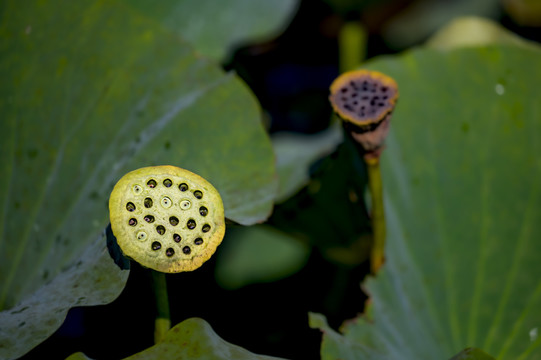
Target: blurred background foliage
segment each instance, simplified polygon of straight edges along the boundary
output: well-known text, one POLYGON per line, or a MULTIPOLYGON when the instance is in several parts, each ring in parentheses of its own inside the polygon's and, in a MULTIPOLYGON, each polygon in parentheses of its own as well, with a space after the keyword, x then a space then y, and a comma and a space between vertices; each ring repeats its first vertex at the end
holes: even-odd
MULTIPOLYGON (((267 225, 248 228, 231 226, 216 256, 197 272, 169 277, 173 324, 194 316, 206 319, 225 340, 258 353, 295 359, 319 358, 321 333, 308 327, 308 311, 324 313, 334 329, 363 310, 360 306, 366 298, 359 285, 368 269, 363 252, 369 246, 367 212, 363 202, 366 180, 363 167, 352 144, 332 130, 332 114, 327 99, 329 85, 339 73, 338 33, 345 22, 354 21, 362 25, 367 36, 363 57, 370 59, 380 55, 395 54, 422 44, 439 28, 459 15, 477 15, 492 19, 522 37, 536 41, 541 40, 541 11, 536 0, 302 0, 279 31, 252 39, 237 39, 231 48, 221 53, 201 49, 201 54, 217 60, 225 70, 235 71, 253 92, 263 109, 263 121, 276 146, 277 164, 292 171, 310 167, 310 178, 303 172, 283 178, 282 184, 297 183, 290 189, 281 188, 283 195, 267 225), (319 136, 312 150, 303 155, 293 149, 286 155, 287 136, 294 136, 294 142, 301 141, 308 135, 319 136), (257 249, 266 249, 261 260, 241 255, 256 245, 249 238, 257 238, 257 249)), ((153 304, 149 276, 145 270, 134 265, 126 287, 118 299, 106 306, 71 309, 62 327, 49 339, 30 352, 25 359, 49 356, 62 357, 79 350, 95 358, 119 358, 152 346, 153 304), (135 301, 139 308, 149 309, 148 313, 139 313, 136 320, 129 318, 135 301)), ((167 13, 163 8, 151 6, 140 10, 167 13)), ((210 10, 214 15, 228 10, 210 10)))

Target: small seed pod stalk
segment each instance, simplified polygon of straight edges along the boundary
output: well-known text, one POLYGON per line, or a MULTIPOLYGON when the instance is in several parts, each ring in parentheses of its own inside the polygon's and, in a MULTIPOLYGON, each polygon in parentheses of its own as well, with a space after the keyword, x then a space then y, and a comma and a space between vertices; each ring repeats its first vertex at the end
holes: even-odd
POLYGON ((374 275, 383 264, 384 258, 385 234, 385 220, 384 216, 382 182, 379 161, 384 145, 384 141, 389 131, 391 116, 398 98, 398 87, 395 80, 377 71, 356 70, 347 72, 341 75, 331 84, 329 99, 334 111, 343 122, 344 130, 361 146, 361 152, 367 166, 369 185, 372 202, 371 216, 373 236, 373 245, 371 255, 371 270, 374 275))
POLYGON ((196 270, 212 256, 222 241, 225 233, 224 207, 219 193, 207 180, 187 170, 172 166, 155 166, 138 169, 128 173, 119 180, 112 191, 109 201, 111 228, 119 246, 125 256, 152 270, 154 291, 158 313, 155 325, 155 341, 159 341, 170 327, 169 307, 165 274, 196 270))

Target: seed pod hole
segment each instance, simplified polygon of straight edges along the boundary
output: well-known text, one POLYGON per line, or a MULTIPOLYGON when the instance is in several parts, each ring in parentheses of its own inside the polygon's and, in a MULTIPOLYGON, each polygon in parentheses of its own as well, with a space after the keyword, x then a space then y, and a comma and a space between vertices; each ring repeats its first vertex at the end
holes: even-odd
POLYGON ((183 192, 187 191, 189 188, 187 184, 185 183, 181 183, 179 186, 179 190, 183 192))
POLYGON ((166 256, 169 257, 173 256, 175 252, 173 248, 167 248, 166 251, 166 256))
POLYGON ((150 198, 145 198, 144 203, 145 208, 151 208, 153 205, 153 200, 150 198))
POLYGON ((208 209, 205 207, 203 206, 199 208, 199 212, 201 216, 207 216, 208 212, 208 209))
POLYGON ((199 245, 203 244, 203 239, 201 238, 197 238, 194 240, 194 244, 197 245, 199 245))
POLYGON ((137 220, 135 218, 131 218, 129 221, 129 225, 132 226, 138 225, 137 224, 137 220))
POLYGON ((166 179, 163 181, 163 185, 168 188, 172 186, 172 181, 170 179, 166 179))
POLYGON ((157 182, 153 179, 151 179, 147 182, 147 186, 151 188, 155 188, 157 186, 157 182))
POLYGON ((202 199, 203 195, 203 193, 201 191, 197 190, 195 191, 193 192, 195 193, 193 193, 196 198, 198 199, 202 199))
POLYGON ((209 224, 205 224, 204 226, 203 224, 202 231, 202 232, 206 233, 210 231, 211 227, 209 224))
POLYGON ((170 208, 172 204, 172 202, 170 198, 168 197, 164 197, 161 199, 161 203, 162 207, 166 208, 170 208))
POLYGON ((126 205, 126 209, 130 212, 132 212, 136 210, 136 209, 135 205, 131 202, 128 202, 126 205))
POLYGON ((177 226, 179 222, 179 219, 176 217, 173 216, 169 218, 169 221, 172 226, 177 226))
POLYGON ((154 216, 152 215, 145 215, 144 220, 148 223, 153 223, 155 220, 154 216))
POLYGON ((161 243, 157 241, 154 241, 151 246, 152 250, 156 251, 157 250, 161 249, 161 243))
POLYGON ((187 210, 191 208, 191 202, 189 200, 185 199, 186 200, 181 200, 180 204, 179 204, 181 209, 183 210, 187 210))
POLYGON ((132 188, 132 190, 135 195, 140 195, 138 194, 142 193, 143 189, 141 186, 136 184, 132 188))
POLYGON ((148 235, 143 231, 139 231, 136 236, 138 240, 143 241, 145 241, 147 239, 148 235))
POLYGON ((182 248, 183 253, 187 255, 191 253, 191 248, 188 246, 186 246, 182 248))
POLYGON ((178 234, 174 234, 173 236, 173 240, 177 243, 178 243, 182 240, 180 235, 178 234))
POLYGON ((164 235, 165 233, 165 227, 161 225, 160 225, 156 227, 156 230, 159 235, 164 235))
POLYGON ((196 227, 196 223, 195 220, 191 219, 189 219, 187 223, 187 225, 188 229, 192 230, 196 227))

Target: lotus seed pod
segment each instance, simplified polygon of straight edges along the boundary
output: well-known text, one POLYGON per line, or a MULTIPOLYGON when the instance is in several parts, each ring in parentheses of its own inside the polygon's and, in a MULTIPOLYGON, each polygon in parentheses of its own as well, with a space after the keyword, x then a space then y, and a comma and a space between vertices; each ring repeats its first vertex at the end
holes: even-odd
POLYGON ((390 117, 398 98, 398 86, 393 79, 379 72, 364 70, 357 70, 341 74, 331 85, 329 99, 334 110, 342 120, 350 124, 351 133, 355 140, 362 145, 367 152, 379 150, 389 130, 390 117))
POLYGON ((225 235, 225 223, 223 203, 217 190, 207 181, 198 175, 184 169, 172 166, 157 166, 143 168, 127 173, 117 182, 110 196, 109 205, 111 227, 123 254, 144 266, 161 272, 174 273, 193 270, 199 267, 213 255, 225 235))

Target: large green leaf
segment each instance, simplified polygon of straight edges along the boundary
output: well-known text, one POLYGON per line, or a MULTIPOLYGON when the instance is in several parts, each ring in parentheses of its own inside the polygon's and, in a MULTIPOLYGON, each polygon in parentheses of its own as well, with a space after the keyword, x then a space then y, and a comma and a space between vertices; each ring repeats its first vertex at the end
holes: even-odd
POLYGON ((368 359, 439 359, 450 358, 466 347, 477 347, 499 359, 541 359, 541 337, 537 336, 541 320, 541 185, 541 102, 537 93, 541 77, 541 52, 530 48, 501 45, 443 50, 419 49, 397 57, 384 58, 368 64, 369 68, 384 72, 398 80, 401 96, 383 158, 383 170, 388 228, 385 267, 376 277, 363 284, 371 299, 366 315, 343 325, 342 335, 327 329, 322 348, 322 358, 358 359, 362 353, 368 359))
POLYGON ((233 228, 229 230, 222 251, 217 255, 216 270, 216 280, 224 288, 233 289, 256 283, 271 282, 288 276, 298 271, 306 264, 310 251, 308 244, 302 242, 291 235, 267 225, 256 225, 254 226, 233 228))
MULTIPOLYGON (((245 225, 262 221, 270 214, 277 187, 271 143, 260 123, 260 109, 253 95, 235 75, 223 73, 215 64, 196 55, 191 47, 151 17, 135 11, 123 1, 92 2, 85 1, 24 2, 9 1, 2 3, 0 37, 0 111, 4 140, 0 142, 0 172, 5 180, 0 192, 0 309, 7 311, 18 303, 27 301, 45 284, 59 284, 46 288, 59 294, 73 290, 55 282, 57 276, 84 255, 100 258, 103 251, 91 245, 108 223, 107 200, 114 183, 126 172, 143 166, 165 164, 181 166, 206 177, 221 193, 228 218, 245 225)), ((107 270, 112 278, 119 277, 124 281, 111 281, 101 289, 81 285, 97 302, 87 301, 88 305, 112 299, 107 293, 119 293, 127 277, 115 268, 107 270)), ((1 357, 17 357, 37 343, 19 341, 16 349, 9 346, 10 341, 2 335, 0 339, 1 357)), ((2 323, 2 334, 16 334, 30 330, 11 320, 2 323)), ((58 327, 59 321, 35 321, 50 334, 58 327)), ((50 305, 42 295, 41 311, 33 313, 38 319, 50 305)), ((61 321, 66 313, 59 311, 57 317, 61 321)))
POLYGON ((101 234, 85 249, 81 256, 71 259, 73 262, 62 268, 60 273, 51 280, 29 295, 24 297, 20 303, 8 310, 0 312, 0 359, 16 358, 24 353, 50 336, 52 332, 59 328, 71 307, 106 304, 114 300, 120 293, 127 279, 129 272, 125 271, 121 272, 112 261, 105 246, 105 238, 101 234))
POLYGON ((200 54, 218 60, 223 60, 231 51, 233 47, 253 42, 266 40, 284 30, 298 6, 300 0, 230 0, 226 1, 206 0, 162 0, 158 1, 146 0, 124 0, 128 4, 148 16, 156 18, 165 27, 177 33, 184 39, 190 42, 200 54))

